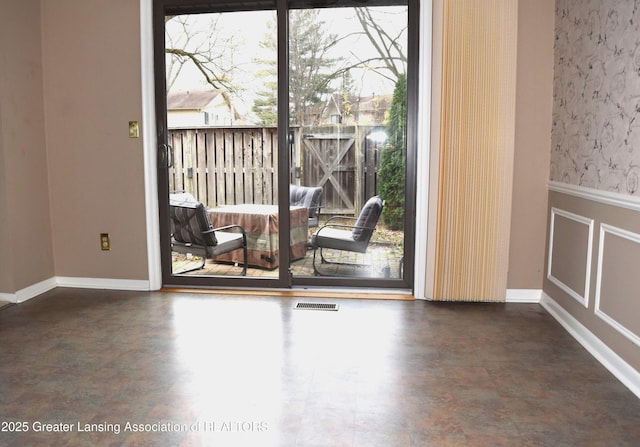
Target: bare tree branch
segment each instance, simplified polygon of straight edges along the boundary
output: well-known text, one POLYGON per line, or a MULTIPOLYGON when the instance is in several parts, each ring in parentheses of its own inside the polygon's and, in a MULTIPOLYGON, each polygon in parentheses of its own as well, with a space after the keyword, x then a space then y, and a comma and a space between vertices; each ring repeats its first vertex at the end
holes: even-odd
POLYGON ((179 27, 179 31, 171 33, 166 33, 169 44, 165 50, 166 54, 171 56, 169 65, 172 69, 168 72, 172 79, 166 83, 171 86, 184 66, 188 63, 192 63, 203 76, 205 81, 215 89, 225 90, 231 93, 237 90, 237 86, 232 83, 233 73, 239 68, 232 63, 235 46, 232 37, 222 38, 217 32, 220 14, 210 16, 211 23, 206 24, 205 31, 196 30, 191 20, 193 16, 169 16, 165 18, 166 22, 172 20, 175 25, 179 27))
POLYGON ((180 59, 190 60, 201 73, 204 77, 206 82, 216 89, 220 89, 225 88, 228 81, 224 75, 218 76, 212 68, 207 66, 205 61, 201 60, 196 53, 192 53, 181 49, 166 48, 166 53, 175 55, 180 59))
POLYGON ((170 56, 167 65, 167 90, 171 89, 179 75, 187 64, 192 64, 201 73, 203 80, 213 88, 220 91, 225 102, 236 119, 238 118, 236 109, 232 106, 232 95, 238 91, 239 87, 233 83, 234 73, 239 69, 233 62, 233 53, 235 49, 233 37, 221 37, 218 32, 221 14, 212 14, 203 30, 198 31, 193 22, 193 16, 188 15, 180 16, 165 16, 165 25, 171 21, 178 28, 173 32, 166 32, 167 44, 164 52, 170 56))
POLYGON ((355 8, 356 15, 362 27, 362 32, 369 40, 380 56, 378 60, 384 63, 386 69, 390 71, 396 79, 401 74, 405 72, 407 59, 400 41, 406 30, 406 27, 399 31, 395 37, 391 36, 379 23, 373 16, 369 8, 355 8))

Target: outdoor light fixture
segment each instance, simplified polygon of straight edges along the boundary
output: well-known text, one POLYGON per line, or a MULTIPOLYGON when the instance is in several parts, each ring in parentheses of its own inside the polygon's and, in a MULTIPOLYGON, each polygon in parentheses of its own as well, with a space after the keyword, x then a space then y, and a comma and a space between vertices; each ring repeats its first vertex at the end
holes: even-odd
POLYGON ((365 138, 375 143, 381 144, 385 142, 387 140, 387 136, 385 131, 383 130, 379 130, 369 133, 365 138))

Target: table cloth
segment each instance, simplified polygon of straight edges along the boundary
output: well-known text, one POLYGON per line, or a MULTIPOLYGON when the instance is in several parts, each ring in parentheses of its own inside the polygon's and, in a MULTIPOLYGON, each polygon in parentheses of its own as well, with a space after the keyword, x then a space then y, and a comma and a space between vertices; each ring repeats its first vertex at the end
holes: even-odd
MULTIPOLYGON (((231 224, 241 225, 245 230, 247 236, 248 260, 248 265, 261 268, 273 269, 279 266, 279 218, 278 205, 241 204, 209 209, 209 216, 212 226, 215 228, 231 224)), ((301 259, 306 255, 308 231, 308 210, 304 207, 290 207, 291 231, 290 254, 291 260, 301 259)), ((217 261, 234 262, 242 262, 242 255, 238 252, 230 252, 212 258, 217 261)))

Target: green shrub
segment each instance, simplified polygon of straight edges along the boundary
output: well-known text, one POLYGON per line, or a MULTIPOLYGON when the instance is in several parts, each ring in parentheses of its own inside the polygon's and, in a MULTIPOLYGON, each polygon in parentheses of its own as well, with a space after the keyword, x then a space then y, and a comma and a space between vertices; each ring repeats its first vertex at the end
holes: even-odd
POLYGON ((405 195, 406 136, 407 109, 406 104, 406 77, 403 73, 397 78, 390 109, 387 130, 387 143, 382 151, 378 173, 378 193, 385 202, 382 217, 383 222, 390 230, 398 230, 403 229, 404 219, 405 195))

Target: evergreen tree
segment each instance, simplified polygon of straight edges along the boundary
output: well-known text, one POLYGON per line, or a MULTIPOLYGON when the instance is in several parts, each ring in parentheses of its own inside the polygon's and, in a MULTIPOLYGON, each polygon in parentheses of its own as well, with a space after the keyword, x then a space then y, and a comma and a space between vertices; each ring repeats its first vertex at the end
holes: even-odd
POLYGON ((328 56, 330 50, 338 40, 337 35, 328 33, 326 29, 326 24, 320 17, 320 12, 315 9, 294 10, 290 16, 289 55, 289 90, 292 124, 305 125, 315 124, 316 116, 312 111, 314 106, 320 102, 330 92, 329 83, 339 75, 335 70, 338 59, 333 59, 328 56))
POLYGON ((252 110, 260 120, 261 125, 269 126, 277 124, 277 67, 276 61, 277 55, 277 47, 275 27, 276 28, 274 21, 267 23, 267 31, 265 37, 259 44, 268 56, 265 58, 256 58, 255 62, 265 68, 256 71, 256 79, 263 79, 263 89, 257 92, 257 96, 252 107, 252 110))
MULTIPOLYGON (((318 112, 314 107, 331 91, 329 83, 341 75, 342 71, 336 71, 336 66, 341 60, 329 57, 329 53, 338 40, 337 35, 328 32, 326 24, 320 17, 319 10, 303 9, 293 11, 290 16, 289 49, 289 92, 290 124, 307 125, 315 124, 318 112)), ((256 59, 257 63, 262 65, 266 68, 257 74, 265 79, 264 89, 254 103, 253 110, 265 124, 275 124, 277 83, 275 81, 277 72, 275 55, 277 50, 276 33, 270 32, 260 44, 272 57, 268 59, 256 59)), ((276 24, 270 24, 270 29, 274 29, 276 24)))
POLYGON ((354 95, 355 85, 353 78, 350 71, 345 71, 342 76, 341 99, 342 112, 345 123, 352 122, 353 118, 353 105, 351 100, 354 95))
POLYGON ((382 150, 378 176, 378 193, 386 201, 382 216, 382 220, 389 229, 396 230, 402 229, 404 221, 406 144, 407 109, 406 74, 401 74, 398 78, 395 87, 389 114, 389 119, 387 127, 388 142, 382 150))

